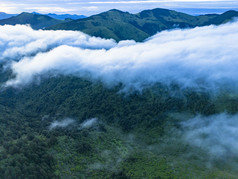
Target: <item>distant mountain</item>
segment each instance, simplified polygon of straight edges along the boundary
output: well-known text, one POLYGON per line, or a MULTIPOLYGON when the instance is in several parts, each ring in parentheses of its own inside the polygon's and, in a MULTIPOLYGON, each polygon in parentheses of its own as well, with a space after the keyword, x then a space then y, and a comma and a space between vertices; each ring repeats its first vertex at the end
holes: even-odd
POLYGON ((3 19, 9 18, 13 16, 16 16, 18 14, 9 14, 2 12, 0 12, 0 20, 3 19))
POLYGON ((55 25, 60 23, 65 22, 65 21, 52 18, 48 16, 44 15, 35 14, 23 12, 24 13, 18 14, 20 15, 15 16, 5 19, 0 20, 0 25, 3 25, 7 24, 11 25, 22 24, 30 24, 33 29, 43 29, 50 26, 55 25))
POLYGON ((46 15, 55 19, 63 20, 67 19, 71 19, 75 20, 85 18, 87 17, 83 15, 79 15, 73 14, 75 15, 67 14, 59 14, 61 15, 52 13, 46 14, 42 14, 35 12, 33 12, 33 14, 44 15, 46 15))
POLYGON ((217 25, 231 21, 234 17, 238 17, 238 11, 229 11, 224 13, 220 15, 216 14, 194 16, 179 12, 171 10, 157 8, 157 9, 143 11, 137 14, 131 14, 127 12, 123 12, 115 9, 96 15, 87 18, 75 20, 51 26, 47 29, 60 30, 77 30, 82 31, 90 35, 95 36, 106 38, 112 38, 118 41, 120 40, 133 39, 137 41, 142 41, 147 38, 156 33, 163 30, 176 28, 190 28, 198 26, 202 26, 214 24, 217 25))
POLYGON ((76 30, 81 31, 90 35, 105 38, 112 38, 117 41, 129 39, 132 39, 136 41, 142 41, 160 31, 169 29, 178 28, 192 28, 198 26, 202 26, 214 24, 215 25, 223 24, 232 20, 236 17, 238 17, 238 11, 228 11, 222 14, 209 14, 205 15, 195 16, 190 15, 172 10, 163 9, 157 8, 158 9, 146 10, 136 14, 131 14, 127 12, 120 11, 115 9, 85 18, 82 18, 85 16, 71 15, 66 14, 64 15, 60 15, 52 14, 44 15, 36 13, 22 13, 16 16, 5 19, 0 20, 0 25, 8 24, 12 25, 19 24, 30 24, 33 29, 67 30, 76 30), (80 18, 82 19, 72 20, 75 18, 80 18), (64 19, 66 20, 59 20, 64 19))
POLYGON ((87 17, 83 15, 79 15, 73 14, 75 15, 67 14, 61 14, 61 15, 49 13, 50 14, 44 14, 46 15, 56 19, 62 20, 69 19, 77 20, 78 19, 86 18, 87 17))

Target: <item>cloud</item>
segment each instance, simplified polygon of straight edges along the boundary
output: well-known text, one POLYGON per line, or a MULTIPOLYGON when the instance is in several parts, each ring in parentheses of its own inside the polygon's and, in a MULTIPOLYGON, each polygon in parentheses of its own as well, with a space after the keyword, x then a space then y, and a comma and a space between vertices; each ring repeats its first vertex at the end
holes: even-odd
POLYGON ((97 123, 98 119, 96 118, 90 118, 92 119, 85 120, 82 124, 81 122, 80 129, 89 128, 90 128, 97 123))
MULTIPOLYGON (((214 8, 214 10, 208 12, 212 13, 217 12, 217 8, 232 9, 237 9, 238 5, 237 1, 233 0, 226 1, 224 0, 219 1, 215 0, 155 0, 114 0, 116 1, 108 0, 96 0, 86 1, 66 0, 68 1, 62 0, 59 1, 53 0, 32 1, 28 0, 1 0, 0 7, 2 11, 10 13, 19 13, 27 11, 27 12, 31 12, 35 10, 40 10, 45 13, 47 12, 50 13, 54 12, 57 13, 70 13, 77 14, 92 15, 96 13, 100 13, 107 10, 116 8, 124 11, 128 11, 133 13, 137 13, 142 10, 148 9, 159 8, 157 7, 164 8, 172 9, 181 8, 192 8, 196 7, 196 9, 203 8, 214 8), (90 8, 90 6, 95 6, 95 8, 90 8), (47 8, 44 7, 51 7, 47 8), (90 11, 87 10, 90 9, 90 11)), ((194 13, 197 14, 197 12, 194 13)))
POLYGON ((32 56, 36 55, 38 53, 46 52, 57 47, 61 45, 67 45, 73 47, 92 49, 99 49, 103 48, 107 49, 115 46, 115 42, 111 40, 104 40, 99 38, 91 37, 83 33, 74 31, 45 31, 41 30, 37 31, 32 30, 29 26, 18 25, 14 26, 4 25, 6 26, 0 26, 0 60, 8 59, 19 60, 23 57, 32 56))
POLYGON ((98 1, 88 2, 91 4, 138 4, 153 3, 157 3, 159 2, 160 3, 164 1, 158 1, 154 0, 150 1, 152 0, 148 0, 146 1, 98 1))
POLYGON ((4 45, 0 45, 7 48, 1 53, 1 58, 13 58, 21 55, 25 56, 19 60, 12 63, 11 68, 17 77, 6 82, 6 86, 19 86, 28 84, 32 82, 35 78, 52 71, 56 74, 73 75, 80 77, 89 77, 93 80, 101 79, 107 85, 113 85, 121 83, 126 87, 132 86, 136 88, 157 83, 163 83, 167 85, 175 82, 179 84, 183 87, 194 87, 214 89, 230 85, 235 88, 238 81, 238 45, 234 42, 238 41, 238 22, 217 26, 198 27, 193 29, 165 31, 154 36, 142 43, 136 43, 132 41, 123 41, 116 45, 114 41, 90 37, 79 32, 65 31, 34 31, 28 27, 20 26, 5 26, 0 28, 0 36, 4 45), (50 51, 45 49, 51 49, 50 51))
POLYGON ((10 5, 0 4, 0 5, 1 12, 10 13, 14 13, 15 15, 17 7, 10 5))
POLYGON ((98 7, 96 6, 85 6, 81 7, 81 9, 89 11, 97 11, 98 9, 98 7))
POLYGON ((208 3, 209 2, 223 2, 224 4, 224 1, 212 0, 171 0, 167 1, 163 0, 130 0, 124 1, 120 0, 122 1, 91 1, 87 3, 94 4, 139 4, 156 3, 163 3, 180 2, 180 3, 191 2, 189 3, 200 2, 198 3, 204 2, 208 3))
MULTIPOLYGON (((67 127, 72 124, 79 125, 79 130, 86 129, 88 129, 94 126, 98 123, 98 118, 94 118, 88 119, 79 124, 77 124, 75 120, 71 118, 66 118, 62 120, 56 120, 51 123, 49 127, 50 130, 57 128, 63 128, 67 127)), ((45 116, 41 119, 44 120, 50 116, 45 116)))
POLYGON ((182 124, 183 126, 184 138, 188 143, 192 145, 200 148, 204 150, 211 155, 215 157, 222 157, 229 156, 233 157, 238 155, 238 142, 237 144, 238 136, 238 114, 234 115, 229 115, 225 113, 221 113, 223 114, 213 115, 208 117, 200 116, 200 115, 187 121, 182 124))
POLYGON ((56 7, 58 6, 52 7, 45 7, 39 6, 41 7, 34 7, 24 8, 27 10, 36 11, 42 13, 49 13, 47 12, 56 13, 60 13, 58 14, 72 12, 76 11, 76 9, 70 8, 56 7))
POLYGON ((49 127, 50 130, 57 128, 64 128, 74 123, 76 121, 70 118, 66 118, 66 119, 59 121, 53 121, 49 127))

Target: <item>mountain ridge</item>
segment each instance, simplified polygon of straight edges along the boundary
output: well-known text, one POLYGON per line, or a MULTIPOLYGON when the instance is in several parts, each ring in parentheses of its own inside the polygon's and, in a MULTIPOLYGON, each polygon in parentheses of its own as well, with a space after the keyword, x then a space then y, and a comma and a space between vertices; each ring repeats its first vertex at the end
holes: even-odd
POLYGON ((43 14, 35 12, 32 12, 32 14, 45 15, 51 17, 55 19, 61 20, 70 19, 76 20, 78 19, 85 18, 88 16, 73 14, 57 14, 53 13, 43 14))
POLYGON ((24 12, 16 16, 11 17, 6 19, 0 20, 0 25, 4 25, 6 24, 10 25, 23 24, 29 24, 34 29, 43 29, 50 26, 58 24, 63 22, 62 20, 58 20, 50 17, 48 16, 35 14, 24 12))
POLYGON ((2 12, 0 12, 0 20, 12 17, 13 16, 19 15, 17 14, 9 14, 2 12))
POLYGON ((208 14, 196 16, 191 15, 173 10, 159 8, 155 8, 157 9, 145 10, 135 14, 133 14, 116 9, 112 9, 108 11, 88 17, 74 20, 66 18, 65 20, 60 20, 49 16, 36 13, 30 13, 24 12, 16 16, 5 19, 0 20, 0 25, 4 25, 7 24, 11 25, 22 24, 29 24, 33 29, 60 30, 68 30, 81 31, 89 35, 109 39, 113 39, 117 41, 124 40, 134 40, 139 42, 144 40, 160 31, 172 29, 177 28, 193 28, 198 26, 215 25, 219 25, 228 22, 232 21, 236 17, 238 17, 238 12, 233 10, 228 11, 222 14, 208 14))
POLYGON ((91 16, 87 18, 75 20, 54 25, 46 29, 57 30, 78 30, 90 35, 105 38, 112 38, 117 41, 124 40, 129 40, 142 41, 158 32, 169 29, 172 29, 176 27, 183 28, 192 28, 198 26, 213 25, 211 24, 217 25, 231 21, 234 17, 238 17, 238 11, 228 11, 222 14, 210 14, 206 15, 194 16, 180 12, 175 11, 166 9, 157 8, 155 9, 142 11, 136 14, 133 14, 115 9, 110 10, 96 15, 91 16))

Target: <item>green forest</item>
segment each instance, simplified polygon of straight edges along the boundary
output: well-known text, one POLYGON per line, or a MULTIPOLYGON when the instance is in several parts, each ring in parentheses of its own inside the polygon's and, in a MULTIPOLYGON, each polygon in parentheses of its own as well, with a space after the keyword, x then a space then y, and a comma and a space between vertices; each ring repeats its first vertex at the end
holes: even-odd
POLYGON ((0 179, 166 179, 234 179, 238 177, 238 152, 237 137, 238 120, 237 65, 237 23, 231 23, 238 15, 238 11, 228 11, 222 14, 214 14, 194 16, 170 10, 157 8, 134 14, 114 9, 82 19, 70 19, 60 20, 34 13, 23 13, 0 21, 1 28, 0 41, 0 179), (72 31, 81 31, 89 35, 78 33, 72 31), (14 82, 6 87, 8 81, 14 82), (27 24, 32 26, 22 26, 27 24))
MULTIPOLYGON (((183 140, 181 132, 183 128, 181 123, 199 114, 205 116, 226 112, 234 115, 238 110, 238 96, 224 90, 215 95, 205 90, 189 89, 182 89, 176 84, 168 86, 158 83, 151 86, 146 86, 140 90, 130 89, 125 91, 122 84, 112 87, 105 86, 102 82, 79 78, 74 76, 56 76, 51 78, 45 77, 38 83, 33 83, 21 88, 2 88, 0 95, 0 160, 0 178, 18 179, 25 178, 33 179, 38 178, 125 178, 236 178, 238 172, 233 164, 238 159, 231 155, 225 161, 221 158, 210 158, 204 149, 190 145, 183 140), (54 121, 62 121, 71 118, 71 123, 65 126, 60 125, 50 128, 54 121), (84 125, 88 119, 95 119, 93 124, 84 125)), ((10 71, 5 71, 2 67, 1 78, 2 83, 12 76, 10 71)))

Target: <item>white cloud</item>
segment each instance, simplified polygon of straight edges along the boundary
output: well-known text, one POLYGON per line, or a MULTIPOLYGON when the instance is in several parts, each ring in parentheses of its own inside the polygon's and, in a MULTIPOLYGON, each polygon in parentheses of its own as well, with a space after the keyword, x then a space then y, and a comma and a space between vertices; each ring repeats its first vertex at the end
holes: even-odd
POLYGON ((224 0, 171 0, 167 1, 163 0, 135 0, 137 1, 133 0, 128 0, 130 1, 90 1, 87 3, 94 4, 138 4, 155 3, 163 3, 180 2, 224 2, 224 0))
POLYGON ((116 45, 115 41, 109 40, 104 40, 99 38, 91 37, 83 33, 74 31, 45 31, 41 30, 37 31, 32 30, 29 26, 18 25, 14 26, 4 25, 6 26, 0 26, 0 60, 9 59, 19 58, 29 56, 31 56, 40 52, 44 52, 54 48, 61 45, 66 45, 74 47, 93 49, 96 48, 110 48, 116 45))
POLYGON ((238 152, 238 115, 230 115, 223 113, 216 115, 210 116, 208 117, 198 116, 183 123, 184 131, 183 129, 184 135, 184 139, 190 144, 198 147, 203 149, 207 152, 213 156, 218 157, 224 157, 224 155, 237 156, 238 152))
MULTIPOLYGON (((32 82, 35 76, 39 76, 48 72, 54 71, 58 74, 73 74, 80 77, 90 76, 93 79, 101 79, 105 84, 114 85, 112 84, 122 83, 126 86, 140 87, 144 85, 160 82, 168 84, 172 82, 176 82, 186 87, 201 87, 210 88, 223 86, 230 83, 233 87, 238 81, 238 52, 238 45, 235 43, 238 39, 238 22, 219 26, 215 26, 199 27, 194 29, 167 31, 161 32, 142 43, 137 43, 129 41, 120 42, 116 47, 114 41, 108 41, 82 36, 80 32, 48 31, 34 31, 25 26, 22 31, 19 28, 8 26, 9 29, 0 35, 10 38, 15 38, 9 34, 17 33, 18 39, 29 39, 28 36, 34 39, 33 44, 36 41, 40 41, 48 42, 48 39, 61 39, 59 44, 54 46, 48 53, 44 51, 33 56, 23 58, 19 61, 12 64, 12 70, 16 73, 16 78, 10 80, 5 84, 8 86, 17 86, 26 84, 32 82), (71 37, 78 33, 78 38, 71 37), (110 50, 101 49, 106 46, 110 50)), ((36 49, 41 52, 45 47, 45 43, 37 43, 33 49, 34 53, 36 49)), ((4 50, 11 56, 19 54, 10 49, 14 49, 15 40, 13 44, 9 49, 4 50)), ((19 43, 16 48, 25 49, 25 43, 19 43)), ((30 50, 26 50, 28 54, 32 52, 30 44, 30 50)))
POLYGON ((76 121, 70 118, 66 118, 66 119, 59 121, 53 121, 49 127, 50 130, 57 128, 64 128, 74 123, 76 121))
POLYGON ((96 118, 93 118, 85 120, 82 124, 81 122, 80 129, 89 128, 90 128, 97 123, 98 119, 96 118))
POLYGON ((36 11, 40 13, 48 13, 48 12, 61 14, 63 13, 67 13, 76 11, 78 9, 70 8, 66 8, 54 6, 55 7, 46 7, 41 6, 37 7, 33 7, 25 8, 25 10, 36 11))
POLYGON ((28 11, 26 12, 38 11, 36 10, 46 13, 53 13, 51 12, 60 13, 71 13, 75 14, 91 15, 112 9, 119 9, 124 11, 128 11, 134 13, 136 13, 142 10, 148 9, 159 8, 157 7, 164 8, 172 9, 179 8, 197 8, 195 9, 204 8, 213 8, 215 11, 208 11, 211 13, 215 13, 217 8, 231 9, 238 8, 238 4, 237 1, 231 0, 227 1, 223 0, 167 0, 128 0, 130 1, 122 0, 117 0, 113 1, 109 0, 96 0, 86 1, 66 0, 68 1, 62 0, 57 0, 59 1, 53 0, 49 1, 49 0, 34 1, 26 0, 13 0, 9 1, 5 0, 1 0, 0 7, 3 11, 11 13, 18 13, 28 11))

